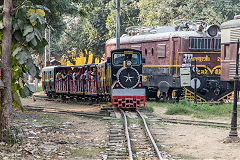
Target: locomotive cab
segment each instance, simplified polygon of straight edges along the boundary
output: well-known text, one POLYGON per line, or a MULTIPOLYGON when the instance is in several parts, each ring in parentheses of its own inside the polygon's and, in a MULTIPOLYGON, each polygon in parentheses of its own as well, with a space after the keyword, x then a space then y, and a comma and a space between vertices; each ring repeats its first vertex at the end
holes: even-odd
POLYGON ((111 68, 112 74, 111 72, 112 78, 112 102, 114 107, 127 108, 136 108, 141 106, 142 103, 145 107, 145 90, 142 84, 141 76, 142 74, 142 56, 141 51, 136 50, 132 49, 121 49, 117 50, 113 50, 111 53, 111 68))

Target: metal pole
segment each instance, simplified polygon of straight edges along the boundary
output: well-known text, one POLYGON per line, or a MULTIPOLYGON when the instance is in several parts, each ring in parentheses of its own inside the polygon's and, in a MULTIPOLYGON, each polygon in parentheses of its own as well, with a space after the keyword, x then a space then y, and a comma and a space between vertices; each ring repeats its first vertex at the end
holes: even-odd
MULTIPOLYGON (((45 46, 44 60, 44 67, 48 66, 47 65, 47 46, 45 46)), ((45 38, 47 41, 47 30, 45 28, 45 38)))
POLYGON ((50 51, 51 47, 51 31, 49 26, 48 33, 48 47, 49 61, 52 59, 50 59, 51 55, 51 49, 50 51))
POLYGON ((196 77, 197 73, 196 60, 194 62, 195 75, 194 73, 194 104, 197 104, 197 98, 196 94, 197 88, 197 78, 196 77))
POLYGON ((238 76, 239 60, 239 39, 237 43, 236 61, 236 70, 234 78, 234 99, 233 108, 232 117, 231 126, 231 130, 229 134, 229 137, 232 138, 238 138, 237 127, 237 110, 238 94, 238 82, 239 78, 238 76))
POLYGON ((116 17, 116 49, 120 49, 120 0, 116 0, 116 10, 117 8, 116 17))

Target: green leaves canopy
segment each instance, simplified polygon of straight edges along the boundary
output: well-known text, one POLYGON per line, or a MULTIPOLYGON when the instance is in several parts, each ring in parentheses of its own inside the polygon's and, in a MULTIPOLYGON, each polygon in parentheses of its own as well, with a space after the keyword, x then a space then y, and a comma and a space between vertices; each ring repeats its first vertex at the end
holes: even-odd
MULTIPOLYGON (((26 97, 32 94, 33 92, 29 86, 25 77, 29 74, 33 76, 38 76, 39 70, 34 63, 33 56, 35 54, 41 54, 46 44, 46 40, 42 36, 44 32, 46 25, 45 16, 45 12, 38 8, 46 8, 39 6, 34 6, 31 2, 27 1, 23 6, 19 7, 13 17, 13 32, 12 36, 13 40, 12 47, 12 55, 11 59, 12 73, 13 80, 12 78, 13 101, 13 105, 22 109, 22 105, 20 100, 19 95, 22 97, 26 97)), ((0 16, 0 41, 2 38, 2 30, 3 28, 2 23, 2 19, 0 16)), ((0 50, 2 48, 0 42, 0 50)))

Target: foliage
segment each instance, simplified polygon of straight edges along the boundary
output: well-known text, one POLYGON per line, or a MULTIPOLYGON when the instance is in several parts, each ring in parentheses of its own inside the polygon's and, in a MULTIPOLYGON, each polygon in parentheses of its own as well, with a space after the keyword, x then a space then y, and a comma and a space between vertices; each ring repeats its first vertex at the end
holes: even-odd
POLYGON ((107 39, 107 35, 108 31, 106 27, 106 21, 108 14, 109 11, 106 5, 107 5, 110 0, 99 0, 95 1, 91 1, 90 5, 85 2, 81 2, 83 7, 79 9, 84 11, 85 12, 84 16, 81 15, 77 17, 73 18, 72 23, 67 24, 67 28, 61 38, 61 42, 60 40, 57 44, 57 45, 62 47, 58 47, 58 52, 60 48, 61 52, 61 53, 65 53, 70 50, 77 49, 92 51, 95 57, 101 57, 105 50, 105 43, 107 39))
MULTIPOLYGON (((45 13, 46 12, 42 9, 49 10, 44 7, 38 5, 34 5, 29 1, 25 1, 25 3, 16 10, 13 19, 12 47, 11 65, 12 67, 12 79, 13 101, 13 105, 22 109, 21 99, 20 101, 19 95, 22 97, 26 97, 32 94, 33 92, 29 86, 27 82, 26 76, 29 74, 36 77, 39 75, 39 70, 34 63, 33 57, 32 55, 36 54, 40 54, 44 52, 44 47, 47 43, 42 35, 46 26, 45 13)), ((3 28, 2 26, 0 29, 0 40, 2 40, 3 28)), ((0 17, 0 25, 2 22, 2 17, 0 17)), ((0 54, 2 54, 2 50, 0 50, 0 54)))
MULTIPOLYGON (((121 6, 122 6, 120 11, 121 17, 121 22, 120 33, 121 35, 125 33, 125 29, 128 27, 132 26, 136 26, 141 25, 141 23, 138 18, 139 17, 139 13, 140 11, 138 6, 138 2, 135 2, 130 5, 126 5, 126 3, 130 0, 121 0, 121 6)), ((115 37, 116 33, 116 1, 110 1, 108 5, 108 7, 110 10, 110 12, 107 18, 106 25, 107 29, 109 30, 108 34, 108 38, 115 37)))
POLYGON ((90 64, 95 63, 95 64, 99 63, 99 58, 94 56, 92 52, 90 51, 84 50, 86 51, 79 50, 81 51, 77 50, 72 50, 74 51, 68 51, 67 54, 64 54, 61 59, 61 65, 67 65, 65 66, 75 65, 90 64))
POLYGON ((191 102, 187 102, 183 100, 178 103, 174 104, 166 104, 167 109, 166 114, 173 115, 187 115, 192 114, 196 117, 203 118, 213 117, 215 116, 228 117, 231 115, 232 111, 232 105, 228 104, 216 105, 205 104, 201 104, 193 105, 195 104, 191 102))
POLYGON ((220 24, 227 20, 233 19, 233 16, 239 13, 240 3, 239 1, 231 0, 221 0, 217 1, 207 0, 186 0, 180 1, 176 0, 166 1, 162 1, 160 4, 158 0, 140 0, 138 4, 140 11, 139 17, 143 25, 148 26, 162 25, 166 25, 171 23, 175 20, 182 19, 193 19, 204 20, 211 24, 220 24))

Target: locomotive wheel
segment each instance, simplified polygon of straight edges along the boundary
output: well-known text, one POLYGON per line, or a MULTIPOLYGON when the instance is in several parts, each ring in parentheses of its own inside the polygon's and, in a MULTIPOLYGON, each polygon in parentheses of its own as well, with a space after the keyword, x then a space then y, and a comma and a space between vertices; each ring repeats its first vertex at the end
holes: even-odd
POLYGON ((163 102, 167 102, 168 98, 167 100, 167 96, 166 93, 163 93, 162 98, 163 98, 163 102))
POLYGON ((174 101, 173 96, 174 98, 174 94, 173 90, 169 90, 167 94, 167 101, 171 103, 175 102, 174 101))

